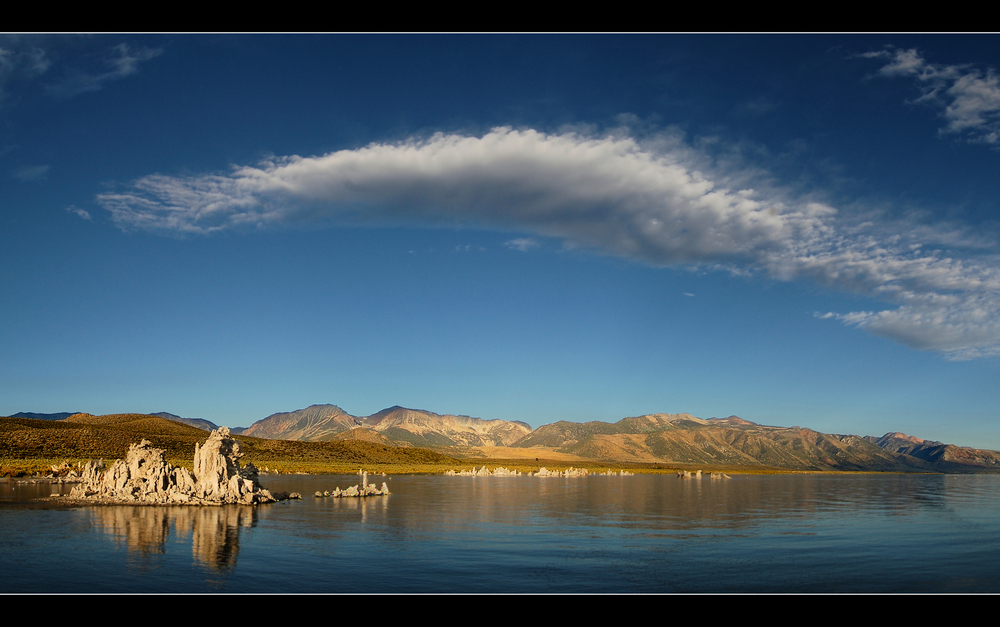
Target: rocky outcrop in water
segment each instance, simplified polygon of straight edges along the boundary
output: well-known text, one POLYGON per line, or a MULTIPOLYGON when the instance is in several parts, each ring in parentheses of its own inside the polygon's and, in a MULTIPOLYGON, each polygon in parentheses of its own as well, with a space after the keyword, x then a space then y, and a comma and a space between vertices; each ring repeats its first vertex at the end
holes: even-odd
POLYGON ((477 470, 474 466, 473 471, 463 470, 459 471, 449 470, 444 473, 445 476, 475 476, 479 477, 494 476, 500 477, 519 476, 523 474, 517 470, 512 471, 504 467, 498 467, 491 471, 485 466, 477 470))
POLYGON ((583 468, 579 469, 571 467, 562 471, 557 470, 551 471, 544 467, 543 467, 534 473, 529 473, 529 476, 542 477, 582 477, 590 475, 588 469, 583 468))
MULTIPOLYGON (((685 479, 701 479, 703 475, 702 470, 690 471, 679 470, 677 473, 678 478, 685 479)), ((708 472, 707 475, 710 479, 731 479, 729 475, 722 472, 708 472)))
POLYGON ((387 484, 383 482, 382 487, 378 488, 373 484, 367 484, 368 473, 362 470, 358 472, 362 477, 362 482, 361 486, 356 485, 343 490, 338 487, 333 491, 315 492, 315 498, 328 497, 343 498, 348 497, 355 497, 382 496, 390 494, 387 484))
MULTIPOLYGON (((464 470, 459 471, 449 470, 444 473, 445 476, 499 477, 515 477, 522 476, 522 472, 515 470, 510 470, 505 467, 498 467, 491 470, 484 466, 477 470, 474 466, 472 471, 464 470)), ((543 467, 536 472, 529 472, 526 476, 545 477, 559 476, 564 477, 574 477, 587 476, 591 474, 588 469, 580 469, 570 468, 564 471, 551 471, 543 467)), ((609 469, 605 472, 597 472, 592 474, 604 476, 633 476, 634 473, 624 470, 617 472, 609 469)))
POLYGON ((205 444, 195 446, 194 473, 182 467, 176 468, 166 462, 164 450, 155 448, 147 439, 131 445, 126 458, 118 460, 108 469, 102 460, 90 460, 84 468, 83 482, 72 491, 70 497, 106 502, 125 503, 176 504, 219 504, 228 503, 253 504, 274 502, 280 500, 259 485, 257 470, 251 462, 241 468, 238 460, 242 456, 239 443, 229 436, 229 428, 222 427, 212 432, 205 444))

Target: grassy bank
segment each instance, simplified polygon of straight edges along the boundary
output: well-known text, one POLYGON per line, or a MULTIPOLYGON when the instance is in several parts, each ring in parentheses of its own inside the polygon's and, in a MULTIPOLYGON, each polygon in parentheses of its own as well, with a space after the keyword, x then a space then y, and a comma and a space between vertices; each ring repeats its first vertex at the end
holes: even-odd
MULTIPOLYGON (((66 462, 73 466, 84 463, 90 459, 102 458, 108 462, 125 457, 131 444, 147 439, 157 448, 163 449, 169 462, 176 466, 192 467, 195 444, 205 442, 208 432, 158 417, 134 414, 95 416, 79 414, 64 421, 52 421, 16 418, 0 418, 0 476, 17 476, 47 471, 66 462)), ((238 440, 243 454, 242 463, 252 462, 258 467, 283 472, 334 473, 355 472, 360 468, 380 472, 441 472, 462 461, 427 449, 394 447, 362 440, 346 440, 326 442, 305 442, 263 439, 239 436, 238 440)))

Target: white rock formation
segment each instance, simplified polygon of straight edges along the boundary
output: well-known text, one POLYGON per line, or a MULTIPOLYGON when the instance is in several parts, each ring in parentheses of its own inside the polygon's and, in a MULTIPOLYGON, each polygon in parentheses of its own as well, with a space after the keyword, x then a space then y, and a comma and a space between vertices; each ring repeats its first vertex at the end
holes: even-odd
MULTIPOLYGON (((451 476, 494 477, 509 477, 522 476, 521 472, 503 467, 497 467, 491 471, 484 466, 478 469, 457 471, 451 470, 445 471, 444 475, 451 476)), ((536 472, 529 472, 527 476, 542 477, 577 477, 588 476, 592 474, 586 469, 569 468, 563 471, 551 471, 543 467, 536 472)), ((612 476, 634 476, 634 473, 624 470, 617 472, 610 469, 606 472, 598 472, 597 475, 612 476)))
POLYGON ((338 487, 331 491, 316 492, 314 496, 317 498, 326 497, 333 497, 337 498, 354 497, 382 496, 390 494, 387 483, 383 481, 382 488, 377 488, 375 484, 366 484, 362 486, 355 485, 343 490, 338 487))
POLYGON ((543 467, 534 473, 529 473, 529 476, 542 477, 581 477, 590 475, 588 469, 579 469, 571 467, 563 471, 551 471, 544 467, 543 467))
POLYGON ((621 469, 618 473, 609 468, 606 472, 600 472, 595 474, 606 476, 634 476, 635 473, 621 469))
MULTIPOLYGON (((356 485, 343 490, 338 487, 332 491, 316 492, 314 496, 318 498, 323 497, 333 497, 337 498, 352 497, 356 497, 381 496, 390 494, 387 484, 383 481, 381 489, 377 488, 374 484, 367 484, 368 473, 362 469, 359 469, 358 473, 362 478, 362 482, 361 486, 356 485)), ((381 476, 386 476, 383 472, 381 476)))
POLYGON ((229 436, 229 428, 221 427, 213 431, 202 447, 196 444, 193 474, 184 467, 176 468, 166 462, 164 450, 154 448, 147 439, 131 446, 125 460, 117 460, 107 471, 103 460, 90 460, 84 468, 83 482, 71 491, 71 497, 121 503, 188 504, 214 504, 231 503, 252 504, 273 502, 279 500, 259 485, 256 468, 249 462, 245 468, 240 467, 238 460, 242 456, 239 443, 229 436))
POLYGON ((523 474, 517 470, 512 471, 504 467, 498 467, 491 471, 485 466, 477 470, 474 466, 473 471, 463 470, 459 471, 449 470, 443 474, 447 476, 482 476, 486 477, 490 476, 501 477, 520 476, 523 474))

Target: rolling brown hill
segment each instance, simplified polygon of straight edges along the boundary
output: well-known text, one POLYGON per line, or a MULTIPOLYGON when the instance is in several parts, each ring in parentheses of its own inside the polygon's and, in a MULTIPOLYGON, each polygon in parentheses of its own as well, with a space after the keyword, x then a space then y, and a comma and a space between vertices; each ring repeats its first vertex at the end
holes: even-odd
MULTIPOLYGON (((165 450, 168 459, 191 462, 196 444, 204 442, 206 435, 204 430, 152 415, 126 414, 100 416, 77 414, 61 421, 39 420, 16 418, 0 418, 0 459, 78 459, 103 458, 107 460, 125 457, 130 445, 144 438, 150 440, 154 446, 165 450)), ((245 460, 274 465, 278 462, 364 465, 387 464, 420 466, 458 463, 454 459, 440 453, 421 448, 389 446, 382 442, 359 439, 316 442, 263 439, 242 435, 238 437, 245 460)))
POLYGON ((125 456, 131 444, 144 437, 158 447, 166 450, 169 458, 177 459, 192 458, 195 443, 205 440, 205 432, 197 428, 150 415, 130 414, 95 416, 88 414, 75 414, 65 419, 56 421, 13 418, 0 418, 0 457, 11 459, 50 458, 74 458, 79 459, 100 458, 113 459, 125 456))

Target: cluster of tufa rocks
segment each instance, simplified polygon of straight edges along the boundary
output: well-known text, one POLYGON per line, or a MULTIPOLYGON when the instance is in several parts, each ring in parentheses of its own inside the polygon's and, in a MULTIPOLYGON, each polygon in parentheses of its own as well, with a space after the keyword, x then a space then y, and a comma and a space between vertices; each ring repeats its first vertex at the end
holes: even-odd
POLYGON ((516 476, 520 476, 523 474, 517 470, 512 471, 504 467, 498 467, 491 471, 485 465, 477 470, 474 466, 472 471, 464 470, 459 471, 449 470, 444 473, 445 476, 473 476, 480 477, 495 476, 499 477, 516 476))
MULTIPOLYGON (((690 471, 679 470, 677 473, 678 478, 699 479, 703 477, 702 470, 690 471)), ((722 472, 710 472, 706 475, 712 479, 730 479, 730 476, 722 472)))
POLYGON ((362 482, 361 486, 356 485, 343 490, 338 487, 331 491, 316 492, 314 496, 317 498, 330 497, 340 498, 349 497, 361 497, 389 495, 390 493, 386 482, 383 483, 381 488, 377 488, 375 484, 367 484, 368 473, 359 469, 359 473, 362 477, 362 482))
MULTIPOLYGON (((484 466, 478 469, 474 467, 472 471, 464 470, 459 471, 449 470, 443 473, 447 476, 501 477, 523 476, 521 472, 516 470, 510 470, 505 467, 498 467, 492 470, 484 466)), ((586 469, 570 468, 564 471, 551 471, 543 467, 536 472, 529 472, 526 476, 545 477, 575 477, 588 476, 592 474, 586 469)), ((605 472, 598 472, 593 474, 604 476, 634 476, 634 473, 624 470, 617 472, 609 469, 605 472)))
POLYGON ((108 470, 102 460, 90 460, 84 468, 82 483, 73 489, 70 497, 117 503, 188 504, 248 504, 268 503, 289 498, 302 498, 296 494, 273 495, 259 484, 257 470, 251 462, 241 469, 238 459, 242 456, 239 443, 230 436, 227 426, 214 430, 203 445, 195 444, 194 473, 182 467, 176 468, 166 462, 164 450, 153 447, 150 441, 144 439, 138 444, 132 444, 125 460, 118 459, 108 470))
POLYGON ((587 476, 591 473, 586 469, 579 469, 571 467, 563 471, 556 470, 551 471, 544 467, 543 467, 534 473, 529 473, 529 476, 542 477, 582 477, 587 476))

